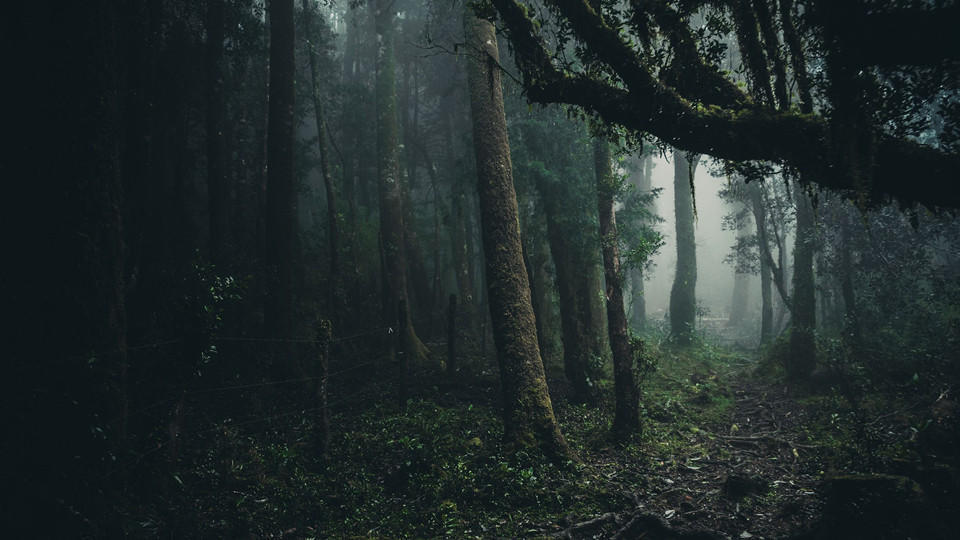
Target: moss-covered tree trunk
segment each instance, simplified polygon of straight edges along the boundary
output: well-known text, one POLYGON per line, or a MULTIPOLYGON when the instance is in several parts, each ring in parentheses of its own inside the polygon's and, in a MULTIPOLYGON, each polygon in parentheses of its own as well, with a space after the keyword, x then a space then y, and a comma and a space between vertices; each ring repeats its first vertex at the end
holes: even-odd
POLYGON ((559 463, 572 456, 554 415, 539 350, 528 279, 524 266, 519 230, 517 201, 513 181, 500 78, 497 40, 493 24, 488 20, 478 18, 468 3, 463 13, 468 55, 468 72, 481 220, 489 303, 503 391, 505 435, 508 444, 518 448, 537 446, 559 463))
POLYGON ((790 340, 790 351, 787 369, 789 377, 796 379, 803 379, 812 372, 816 363, 815 336, 816 314, 814 273, 813 266, 815 239, 815 218, 810 199, 805 191, 798 188, 795 193, 796 203, 796 232, 794 252, 794 264, 792 306, 792 328, 790 340))
MULTIPOLYGON (((384 282, 384 322, 388 327, 397 328, 401 320, 410 321, 407 288, 407 266, 404 234, 405 228, 403 214, 400 169, 394 46, 395 6, 392 0, 374 0, 375 29, 377 37, 376 74, 377 156, 378 187, 380 220, 380 238, 382 254, 384 282)), ((405 325, 401 343, 406 353, 415 356, 407 361, 423 361, 427 352, 417 336, 414 324, 405 325)))
POLYGON ((639 394, 633 374, 633 356, 629 340, 623 294, 616 221, 614 210, 614 196, 618 188, 617 180, 612 171, 610 147, 607 141, 597 138, 594 144, 598 210, 606 288, 605 293, 609 338, 613 364, 615 391, 615 412, 613 431, 615 437, 622 439, 639 430, 639 394))
POLYGON ((697 276, 693 202, 693 179, 699 155, 690 162, 682 151, 674 151, 674 197, 677 257, 675 277, 670 296, 670 310, 671 330, 673 337, 678 344, 685 345, 691 343, 695 331, 696 303, 695 292, 697 276))

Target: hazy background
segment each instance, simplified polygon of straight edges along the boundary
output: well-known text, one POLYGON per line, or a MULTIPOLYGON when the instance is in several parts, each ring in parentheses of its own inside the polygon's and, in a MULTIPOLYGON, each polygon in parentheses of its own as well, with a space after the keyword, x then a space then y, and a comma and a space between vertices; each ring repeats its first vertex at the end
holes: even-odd
MULTIPOLYGON (((726 317, 730 310, 734 277, 734 266, 723 262, 735 241, 735 231, 723 230, 723 216, 732 210, 717 194, 729 181, 725 178, 710 175, 708 161, 701 159, 695 173, 695 194, 697 217, 695 224, 697 267, 698 271, 696 293, 698 304, 709 310, 706 317, 726 317)), ((674 166, 671 154, 655 157, 652 173, 652 188, 662 188, 660 196, 656 201, 656 213, 665 220, 657 226, 664 239, 666 245, 653 257, 654 267, 646 283, 647 316, 650 321, 662 320, 669 309, 670 292, 675 274, 676 258, 674 198, 674 166)), ((748 317, 758 310, 760 295, 756 277, 752 277, 749 288, 748 317)))

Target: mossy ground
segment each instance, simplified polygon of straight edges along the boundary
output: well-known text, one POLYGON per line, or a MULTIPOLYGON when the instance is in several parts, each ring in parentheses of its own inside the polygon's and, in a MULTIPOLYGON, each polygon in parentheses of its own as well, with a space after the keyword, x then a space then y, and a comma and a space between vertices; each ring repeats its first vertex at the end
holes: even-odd
MULTIPOLYGON (((551 391, 562 430, 581 462, 558 467, 537 453, 510 453, 503 446, 496 371, 473 360, 454 382, 439 372, 422 372, 412 379, 418 383, 402 410, 391 387, 369 384, 357 403, 333 415, 329 456, 319 458, 313 450, 308 419, 293 415, 256 432, 226 421, 193 442, 192 450, 162 472, 167 478, 165 496, 123 504, 127 532, 136 537, 166 531, 200 537, 462 537, 539 537, 604 514, 644 510, 676 527, 780 537, 799 529, 818 516, 821 480, 834 471, 865 470, 850 466, 869 452, 879 472, 881 464, 916 458, 909 449, 911 438, 885 436, 885 444, 872 451, 856 421, 876 414, 885 402, 879 395, 864 399, 856 416, 837 392, 792 394, 768 367, 758 375, 756 356, 705 344, 684 348, 648 343, 649 353, 657 359, 657 369, 648 376, 643 390, 643 431, 626 443, 615 443, 609 435, 613 416, 612 382, 601 381, 599 404, 572 404, 564 396, 569 390, 561 379, 551 378, 551 391), (744 476, 762 486, 744 495, 729 495, 729 477, 744 476)), ((618 524, 614 521, 598 525, 590 534, 613 534, 618 524)))

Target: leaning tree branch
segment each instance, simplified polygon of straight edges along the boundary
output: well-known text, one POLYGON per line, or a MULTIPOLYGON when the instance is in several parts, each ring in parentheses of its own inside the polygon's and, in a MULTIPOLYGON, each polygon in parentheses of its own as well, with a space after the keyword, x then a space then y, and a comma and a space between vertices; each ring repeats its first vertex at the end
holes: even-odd
MULTIPOLYGON (((573 0, 551 0, 570 21, 578 37, 600 56, 601 60, 614 70, 624 83, 607 82, 557 67, 526 10, 514 0, 491 0, 505 25, 529 99, 539 103, 565 103, 579 106, 598 115, 607 122, 640 132, 649 133, 680 149, 736 161, 761 160, 783 163, 795 168, 806 179, 814 179, 822 186, 839 190, 854 190, 858 188, 840 165, 830 162, 835 153, 828 122, 821 116, 762 108, 726 108, 711 104, 695 104, 651 75, 634 50, 587 4, 573 0)), ((868 174, 873 176, 870 195, 893 197, 905 202, 919 202, 932 207, 960 208, 960 192, 955 186, 960 165, 960 156, 945 153, 909 140, 879 135, 877 158, 868 174)))

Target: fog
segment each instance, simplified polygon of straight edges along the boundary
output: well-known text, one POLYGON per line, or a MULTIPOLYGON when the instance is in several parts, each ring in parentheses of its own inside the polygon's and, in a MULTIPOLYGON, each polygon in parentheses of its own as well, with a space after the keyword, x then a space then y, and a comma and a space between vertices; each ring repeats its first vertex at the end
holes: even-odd
MULTIPOLYGON (((712 176, 709 172, 709 162, 705 159, 701 159, 695 173, 695 178, 697 270, 696 294, 698 305, 705 309, 703 317, 708 318, 725 318, 729 314, 734 280, 734 266, 724 262, 735 240, 735 231, 723 229, 723 216, 731 211, 730 206, 719 197, 719 193, 726 184, 727 178, 712 176)), ((652 174, 652 187, 662 189, 656 203, 656 213, 665 220, 657 226, 666 243, 653 258, 653 267, 646 284, 647 317, 652 322, 663 321, 669 310, 670 291, 673 283, 676 264, 675 223, 673 178, 674 167, 671 154, 655 156, 652 174)), ((752 278, 749 287, 750 294, 748 313, 751 317, 758 309, 753 305, 759 303, 759 289, 756 278, 752 278)))

